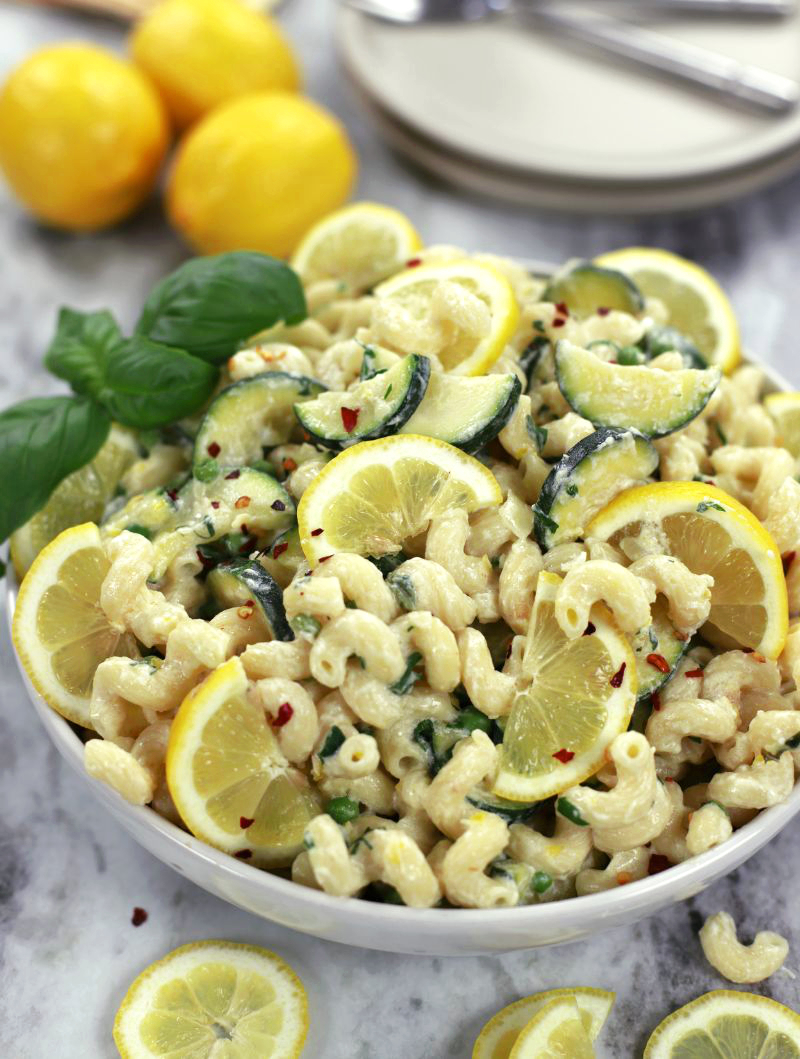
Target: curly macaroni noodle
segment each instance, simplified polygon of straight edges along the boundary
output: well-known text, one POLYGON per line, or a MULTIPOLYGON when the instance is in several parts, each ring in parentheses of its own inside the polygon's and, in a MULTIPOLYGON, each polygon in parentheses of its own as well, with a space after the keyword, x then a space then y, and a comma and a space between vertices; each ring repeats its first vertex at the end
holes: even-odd
POLYGON ((744 945, 738 941, 735 921, 728 913, 719 912, 705 920, 699 934, 702 947, 707 960, 722 976, 735 983, 752 984, 763 981, 779 970, 788 955, 789 947, 787 941, 782 936, 770 931, 763 931, 757 934, 750 945, 744 945))

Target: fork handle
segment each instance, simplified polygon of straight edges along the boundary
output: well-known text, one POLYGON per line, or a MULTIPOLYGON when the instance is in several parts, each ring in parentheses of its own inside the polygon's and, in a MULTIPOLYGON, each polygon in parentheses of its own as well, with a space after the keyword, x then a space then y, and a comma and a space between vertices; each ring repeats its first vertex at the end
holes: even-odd
POLYGON ((635 0, 630 6, 633 9, 638 8, 646 13, 655 12, 662 14, 722 14, 735 17, 756 15, 767 16, 787 16, 796 9, 796 0, 635 0))
POLYGON ((800 84, 794 80, 758 67, 742 63, 716 52, 678 40, 631 23, 584 11, 565 12, 548 3, 534 4, 524 7, 524 13, 538 24, 551 28, 559 34, 595 46, 604 52, 618 55, 640 66, 661 71, 688 83, 703 86, 729 102, 736 101, 773 113, 784 113, 795 107, 800 99, 800 84))

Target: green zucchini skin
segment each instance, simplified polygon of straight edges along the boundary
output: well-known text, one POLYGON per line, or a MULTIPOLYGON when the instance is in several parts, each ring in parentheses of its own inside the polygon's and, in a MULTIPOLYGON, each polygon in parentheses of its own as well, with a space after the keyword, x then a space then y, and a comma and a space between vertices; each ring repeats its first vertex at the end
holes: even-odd
POLYGON ((195 468, 212 458, 223 468, 243 467, 262 459, 264 448, 283 444, 288 440, 295 425, 293 406, 300 401, 313 398, 326 389, 323 384, 307 377, 283 372, 267 372, 234 383, 220 392, 211 403, 200 425, 195 441, 193 464, 195 468))
POLYGON ((543 300, 557 304, 564 303, 571 313, 579 317, 587 317, 596 313, 598 308, 618 310, 637 315, 645 308, 645 300, 637 285, 627 276, 616 270, 599 266, 587 261, 582 261, 552 277, 542 296, 543 300))
POLYGON ((664 598, 659 595, 651 610, 651 625, 648 629, 640 630, 632 639, 632 647, 635 655, 638 683, 637 701, 648 699, 671 679, 678 664, 690 645, 690 639, 682 640, 676 635, 676 631, 667 614, 668 606, 664 598), (669 672, 665 673, 647 661, 647 657, 652 654, 660 655, 670 666, 669 672))
POLYGON ((419 406, 426 392, 431 372, 429 358, 416 354, 410 354, 387 370, 378 372, 356 385, 353 389, 334 396, 331 392, 318 399, 296 404, 294 410, 297 420, 312 442, 334 451, 339 451, 358 442, 371 440, 397 433, 419 406), (363 415, 363 406, 388 392, 391 399, 379 415, 363 415), (342 407, 361 412, 352 430, 348 431, 345 427, 342 415, 342 407), (339 396, 345 399, 341 404, 337 403, 339 396))
POLYGON ((489 791, 476 786, 466 796, 466 801, 479 810, 495 813, 508 823, 520 821, 530 816, 540 803, 534 803, 515 802, 495 796, 489 791))
POLYGON ((591 519, 614 495, 608 495, 608 487, 624 473, 625 478, 642 481, 651 476, 659 465, 659 455, 649 439, 633 429, 600 428, 577 443, 556 463, 543 484, 538 501, 534 507, 536 539, 544 549, 581 537, 583 528, 591 519), (601 464, 609 463, 604 477, 601 464))
POLYGON ((249 600, 253 600, 266 621, 274 640, 289 641, 294 640, 294 633, 288 623, 283 603, 282 589, 258 561, 233 559, 222 562, 208 574, 207 584, 217 602, 224 608, 241 606, 249 600))
POLYGON ((664 325, 653 325, 644 336, 641 342, 642 347, 650 359, 666 352, 676 351, 682 354, 685 367, 689 368, 704 369, 708 367, 708 363, 699 350, 682 332, 675 328, 664 325))
POLYGON ((553 359, 554 353, 552 344, 549 339, 541 335, 536 335, 519 356, 519 366, 526 376, 527 388, 530 389, 535 383, 551 381, 554 377, 554 368, 553 359))
POLYGON ((113 537, 125 530, 138 532, 152 540, 160 532, 174 528, 178 524, 179 516, 178 492, 164 488, 155 488, 132 497, 120 508, 109 515, 100 526, 104 536, 113 537))
POLYGON ((399 433, 418 434, 443 440, 470 454, 475 454, 496 437, 509 421, 515 410, 521 393, 521 382, 515 374, 478 376, 473 378, 436 372, 432 374, 426 394, 418 408, 399 433))

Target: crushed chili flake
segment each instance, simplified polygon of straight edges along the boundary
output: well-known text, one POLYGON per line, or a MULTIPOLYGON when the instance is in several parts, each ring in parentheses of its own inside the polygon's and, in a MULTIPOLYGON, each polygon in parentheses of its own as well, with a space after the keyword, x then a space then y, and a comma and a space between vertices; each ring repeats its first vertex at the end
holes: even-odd
POLYGON ((288 549, 288 542, 283 541, 277 544, 273 547, 272 557, 276 559, 288 549))
POLYGON ((249 496, 243 495, 236 500, 234 505, 236 509, 244 509, 249 507, 250 502, 251 498, 249 496))
POLYGON ((653 875, 665 870, 670 867, 670 862, 667 857, 661 854, 655 853, 650 856, 648 864, 648 874, 653 875))
POLYGON ((214 510, 219 509, 220 505, 220 501, 211 501, 211 506, 214 510))
POLYGON ((207 447, 208 455, 212 458, 216 458, 219 454, 221 452, 221 448, 219 444, 215 442, 211 442, 207 447))
POLYGON ((236 858, 244 860, 249 860, 253 855, 251 849, 243 849, 238 851, 234 854, 236 858))
POLYGON ((660 654, 654 652, 647 655, 646 659, 647 663, 655 668, 664 674, 669 673, 671 668, 666 659, 660 654))
POLYGON ((765 663, 766 659, 764 655, 759 652, 751 652, 755 660, 759 663, 765 663))
POLYGON ((564 764, 569 763, 575 756, 574 752, 562 748, 551 756, 564 764))
POLYGON ((687 633, 684 633, 674 629, 674 634, 675 638, 682 642, 688 641, 690 637, 687 633))
POLYGON ((596 626, 590 621, 587 626, 582 635, 585 636, 593 635, 596 631, 596 626))
POLYGON ((271 505, 271 509, 278 511, 284 511, 286 506, 284 502, 280 500, 275 500, 271 505))
POLYGON ((285 702, 280 705, 276 715, 270 722, 272 726, 278 728, 282 727, 290 721, 294 712, 293 708, 289 702, 285 702))
POLYGON ((199 549, 196 549, 196 555, 198 560, 205 569, 211 568, 215 565, 215 561, 208 556, 203 554, 199 549))
POLYGON ((651 695, 651 703, 652 709, 656 712, 660 711, 661 707, 661 700, 660 695, 658 691, 654 691, 651 695))
POLYGON ((302 431, 302 436, 304 440, 304 441, 308 442, 311 440, 311 436, 309 432, 305 430, 302 431))
POLYGON ((784 576, 788 574, 790 568, 796 556, 796 551, 789 551, 782 554, 781 556, 784 576))
POLYGON ((685 672, 684 676, 688 678, 697 679, 702 679, 704 674, 702 668, 697 668, 685 672))
POLYGON ((254 818, 248 818, 241 815, 239 823, 240 828, 244 830, 250 827, 254 822, 254 818))
POLYGON ((563 302, 555 303, 555 307, 558 313, 566 317, 569 316, 569 311, 568 307, 565 302, 561 301, 563 302))
POLYGON ((254 604, 250 601, 248 604, 244 604, 237 609, 237 615, 243 620, 247 620, 252 617, 254 609, 254 604))
POLYGON ((176 502, 178 498, 178 491, 174 489, 166 490, 166 494, 171 501, 176 502))
POLYGON ((230 480, 239 479, 241 472, 237 469, 232 471, 225 475, 225 480, 230 480))
POLYGON ((296 470, 298 465, 294 459, 288 457, 283 460, 282 465, 284 470, 288 472, 292 472, 296 470))
POLYGON ((148 912, 143 908, 137 906, 133 908, 131 919, 131 922, 134 927, 138 927, 147 921, 148 917, 148 912))
POLYGON ((599 306, 596 311, 599 316, 603 317, 608 315, 611 311, 609 307, 599 306))
POLYGON ((552 322, 552 326, 556 328, 564 326, 566 322, 566 319, 562 317, 555 317, 552 322))
POLYGON ((744 653, 749 654, 754 653, 754 649, 749 647, 742 647, 741 650, 744 653))
POLYGON ((348 433, 352 433, 357 424, 360 412, 360 408, 341 407, 340 411, 341 417, 344 428, 348 433))
POLYGON ((311 531, 311 536, 314 537, 318 536, 323 532, 323 528, 315 528, 315 529, 311 531))
POLYGON ((332 558, 334 556, 331 554, 319 558, 319 563, 322 563, 332 558))
POLYGON ((610 684, 613 688, 617 688, 621 687, 623 681, 627 663, 623 662, 618 671, 614 674, 610 680, 610 684))
POLYGON ((406 268, 412 268, 417 267, 422 264, 422 259, 418 257, 409 259, 406 263, 406 268))
POLYGON ((617 884, 620 886, 626 885, 632 881, 632 875, 627 872, 618 872, 616 878, 617 884))

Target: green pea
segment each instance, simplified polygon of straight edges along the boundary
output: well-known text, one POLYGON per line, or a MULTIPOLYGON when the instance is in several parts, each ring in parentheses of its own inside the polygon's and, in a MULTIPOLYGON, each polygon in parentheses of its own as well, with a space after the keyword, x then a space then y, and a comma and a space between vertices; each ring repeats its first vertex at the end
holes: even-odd
POLYGON ((360 813, 359 803, 346 796, 331 799, 327 804, 326 809, 327 814, 333 818, 336 822, 342 825, 355 819, 360 813))
POLYGON ((531 884, 534 891, 539 894, 545 893, 552 885, 552 877, 546 872, 538 870, 533 875, 531 884))

